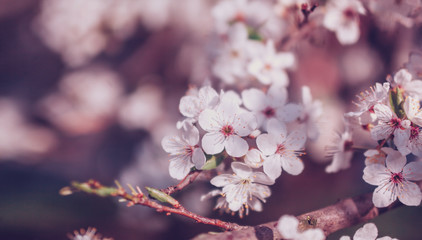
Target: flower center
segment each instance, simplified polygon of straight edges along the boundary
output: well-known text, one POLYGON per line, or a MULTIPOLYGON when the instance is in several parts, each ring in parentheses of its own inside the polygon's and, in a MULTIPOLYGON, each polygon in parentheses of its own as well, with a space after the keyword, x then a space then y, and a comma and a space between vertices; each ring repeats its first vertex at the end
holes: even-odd
POLYGON ((391 173, 390 181, 394 183, 395 184, 397 184, 402 183, 404 178, 403 179, 403 175, 401 171, 400 173, 391 173))
POLYGON ((400 128, 401 124, 401 119, 397 118, 393 118, 393 120, 392 118, 388 124, 392 127, 396 129, 396 128, 400 128))
POLYGON ((350 20, 352 20, 357 17, 357 15, 355 11, 351 8, 347 8, 347 9, 343 11, 343 15, 346 16, 344 17, 350 20))
POLYGON ((266 108, 262 111, 264 115, 268 118, 270 118, 274 116, 275 114, 275 110, 273 108, 269 107, 266 108))
POLYGON ((282 154, 284 152, 285 148, 286 147, 282 144, 278 144, 277 147, 276 154, 282 154))
POLYGON ((415 127, 412 127, 410 133, 410 139, 414 139, 418 138, 419 134, 419 128, 415 127))
POLYGON ((189 156, 192 156, 193 155, 194 147, 192 146, 186 146, 184 150, 185 150, 185 154, 189 156))
POLYGON ((234 128, 230 125, 226 125, 222 127, 220 131, 223 135, 227 137, 234 134, 234 128))

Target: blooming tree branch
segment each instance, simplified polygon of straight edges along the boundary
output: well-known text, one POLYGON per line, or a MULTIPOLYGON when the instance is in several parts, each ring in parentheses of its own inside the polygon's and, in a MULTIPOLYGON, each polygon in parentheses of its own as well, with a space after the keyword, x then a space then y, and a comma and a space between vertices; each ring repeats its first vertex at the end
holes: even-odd
MULTIPOLYGON (((354 197, 342 200, 337 203, 330 206, 297 216, 299 223, 299 230, 304 230, 314 228, 318 228, 323 230, 325 236, 344 228, 368 221, 403 204, 396 202, 395 203, 386 208, 376 208, 372 202, 372 194, 369 193, 354 197)), ((277 230, 278 221, 275 221, 267 223, 234 230, 230 232, 216 233, 207 233, 199 235, 193 239, 195 240, 217 240, 240 239, 260 240, 265 239, 282 239, 283 237, 277 230)))

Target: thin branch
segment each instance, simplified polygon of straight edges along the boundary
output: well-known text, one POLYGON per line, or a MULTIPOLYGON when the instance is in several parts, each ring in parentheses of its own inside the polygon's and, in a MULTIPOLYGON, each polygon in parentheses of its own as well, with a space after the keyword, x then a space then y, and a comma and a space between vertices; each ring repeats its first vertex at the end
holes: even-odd
POLYGON ((196 170, 189 173, 189 174, 176 185, 175 186, 171 186, 165 189, 164 189, 159 190, 169 195, 181 190, 185 187, 192 183, 198 176, 201 172, 200 170, 196 170))
POLYGON ((95 180, 91 180, 85 183, 73 182, 72 183, 71 187, 65 187, 59 192, 63 195, 69 195, 76 191, 81 191, 103 197, 113 196, 122 198, 123 201, 127 201, 127 207, 138 205, 146 206, 154 209, 158 212, 165 212, 168 216, 172 213, 184 216, 192 219, 199 223, 211 225, 219 227, 225 230, 233 230, 243 228, 240 225, 233 223, 226 222, 216 219, 207 218, 191 212, 186 209, 175 199, 161 191, 153 189, 156 193, 154 197, 161 201, 164 201, 172 205, 173 207, 165 206, 145 196, 138 186, 136 191, 133 187, 129 186, 132 191, 132 194, 127 193, 117 182, 118 188, 104 186, 95 180))
MULTIPOLYGON (((372 219, 392 209, 402 205, 398 201, 386 208, 377 209, 372 202, 372 193, 350 198, 345 199, 335 204, 318 210, 303 214, 297 217, 300 223, 299 228, 303 230, 316 227, 322 229, 326 236, 341 229, 349 227, 372 219)), ((194 238, 194 240, 226 240, 231 239, 266 240, 279 239, 283 238, 277 229, 277 221, 275 221, 255 226, 247 227, 230 232, 201 234, 194 238)))

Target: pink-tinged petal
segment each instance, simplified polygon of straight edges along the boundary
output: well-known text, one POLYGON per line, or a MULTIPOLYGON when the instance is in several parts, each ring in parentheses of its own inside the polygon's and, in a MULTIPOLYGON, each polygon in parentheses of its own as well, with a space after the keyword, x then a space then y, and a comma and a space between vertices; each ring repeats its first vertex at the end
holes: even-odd
POLYGON ((298 229, 299 223, 299 222, 296 217, 288 215, 283 215, 278 222, 277 227, 278 230, 285 239, 295 239, 298 234, 297 227, 298 229))
POLYGON ((179 110, 183 116, 190 117, 197 117, 197 116, 200 112, 200 101, 197 97, 191 96, 185 96, 181 98, 179 106, 179 110))
POLYGON ((409 142, 410 134, 410 128, 408 129, 399 129, 401 128, 394 130, 394 143, 397 147, 401 154, 404 156, 410 153, 411 152, 409 148, 407 147, 409 142))
POLYGON ((372 239, 374 240, 377 238, 378 234, 378 230, 374 223, 368 223, 363 226, 363 227, 358 229, 354 235, 353 238, 353 240, 368 240, 372 239))
POLYGON ((411 80, 405 87, 404 85, 404 89, 408 94, 420 99, 421 99, 422 95, 421 93, 422 89, 422 81, 420 80, 411 80))
POLYGON ((269 177, 273 179, 277 179, 281 174, 282 170, 282 166, 280 156, 278 155, 271 155, 273 156, 268 157, 264 160, 263 169, 263 170, 269 177))
POLYGON ((206 162, 206 158, 204 153, 202 149, 200 148, 195 148, 192 155, 192 161, 195 166, 196 169, 201 169, 205 163, 206 162))
POLYGON ((228 137, 226 142, 225 143, 225 147, 227 154, 233 157, 240 157, 244 156, 247 152, 249 148, 248 144, 245 140, 240 137, 236 135, 233 135, 228 137))
POLYGON ((250 149, 245 156, 244 161, 245 159, 245 163, 254 168, 258 168, 262 166, 263 162, 262 153, 258 149, 252 148, 254 149, 250 149))
POLYGON ((242 179, 248 179, 252 173, 252 169, 247 165, 243 163, 239 162, 232 162, 231 167, 234 173, 242 179))
POLYGON ((394 78, 394 82, 398 84, 399 85, 405 86, 406 85, 410 82, 412 81, 412 77, 411 73, 407 70, 403 68, 404 69, 400 69, 396 74, 395 72, 394 78))
POLYGON ((285 142, 284 141, 284 140, 287 136, 287 129, 285 124, 281 122, 276 119, 270 119, 267 123, 267 129, 269 134, 276 135, 280 137, 280 139, 278 140, 282 141, 277 143, 285 142))
POLYGON ((215 186, 218 187, 223 187, 230 184, 237 184, 239 181, 240 180, 236 177, 230 174, 220 174, 222 175, 218 175, 210 180, 210 183, 215 186))
POLYGON ((272 135, 266 134, 262 134, 258 136, 256 140, 256 143, 258 147, 262 152, 265 156, 271 155, 275 153, 277 149, 277 144, 274 140, 274 138, 272 135))
POLYGON ((316 228, 318 229, 309 229, 300 234, 301 240, 324 240, 325 238, 324 232, 320 229, 316 228))
POLYGON ((197 145, 199 141, 199 131, 192 123, 188 121, 184 121, 183 125, 182 126, 182 138, 185 139, 188 144, 188 145, 193 146, 197 145))
POLYGON ((234 212, 239 211, 243 204, 243 202, 239 201, 230 201, 228 206, 230 210, 234 212))
POLYGON ((281 159, 282 166, 285 171, 292 175, 298 175, 303 172, 304 166, 304 165, 301 159, 297 158, 294 154, 290 154, 288 155, 282 156, 281 159))
POLYGON ((264 185, 257 184, 253 184, 252 189, 253 196, 254 196, 263 201, 264 203, 265 201, 265 199, 269 197, 271 195, 271 191, 269 187, 264 185))
POLYGON ((219 99, 219 95, 218 94, 212 87, 208 86, 204 86, 199 90, 198 97, 202 106, 205 106, 213 108, 214 107, 218 104, 219 99))
POLYGON ((275 66, 279 68, 284 68, 282 69, 293 67, 295 64, 296 59, 294 54, 289 52, 281 52, 283 53, 279 53, 274 56, 273 61, 275 66))
POLYGON ((255 211, 260 212, 263 210, 262 203, 256 198, 251 198, 253 199, 248 199, 248 204, 251 209, 255 211))
POLYGON ((375 189, 373 195, 373 199, 372 199, 375 206, 375 207, 380 208, 389 206, 389 205, 397 199, 397 195, 392 193, 391 191, 392 185, 387 185, 389 186, 380 186, 375 189))
POLYGON ((306 135, 303 131, 299 130, 295 130, 289 134, 285 142, 285 148, 291 150, 299 150, 303 148, 306 141, 306 135))
POLYGON ((253 114, 249 112, 245 112, 238 115, 233 121, 233 127, 236 134, 243 137, 248 135, 257 128, 257 122, 256 118, 253 114))
POLYGON ((229 124, 233 123, 234 119, 238 118, 239 106, 231 97, 225 97, 221 99, 220 103, 217 108, 217 111, 220 117, 219 122, 225 124, 229 124))
POLYGON ((266 96, 263 91, 253 88, 246 90, 243 91, 241 95, 242 95, 243 104, 250 110, 256 111, 260 111, 266 108, 267 107, 266 96))
POLYGON ((206 110, 202 111, 200 115, 199 114, 198 122, 202 129, 209 132, 218 131, 219 131, 220 127, 222 127, 220 124, 220 117, 218 113, 214 110, 210 109, 204 109, 206 110))
POLYGON ((422 198, 422 194, 420 189, 418 185, 412 182, 406 182, 404 185, 404 190, 400 192, 399 196, 398 194, 399 201, 408 206, 419 206, 421 202, 422 198))
POLYGON ((370 130, 371 136, 374 140, 382 140, 388 138, 393 132, 394 130, 395 129, 390 126, 386 124, 381 124, 374 127, 370 130))
POLYGON ((341 236, 339 240, 350 240, 352 239, 348 236, 342 236, 342 238, 341 236))
POLYGON ((408 180, 414 181, 418 181, 422 180, 422 162, 418 161, 420 162, 412 162, 406 165, 403 169, 403 177, 408 180))
POLYGON ((169 173, 171 177, 179 180, 183 179, 190 171, 190 169, 194 166, 191 162, 189 157, 187 156, 184 156, 180 157, 176 157, 170 160, 169 167, 169 173))
POLYGON ((305 106, 313 104, 312 103, 312 95, 309 87, 307 86, 302 86, 302 90, 301 88, 302 94, 302 102, 305 106))
POLYGON ((285 105, 283 108, 278 111, 277 112, 277 117, 283 121, 286 122, 290 122, 296 120, 301 115, 303 108, 298 104, 288 103, 290 104, 285 105))
POLYGON ((179 136, 165 136, 162 140, 161 144, 165 152, 169 153, 173 155, 182 154, 184 153, 185 146, 188 145, 182 141, 179 136))
POLYGON ((419 100, 416 99, 410 96, 408 96, 407 98, 406 96, 405 102, 403 106, 405 112, 408 119, 412 120, 416 114, 419 110, 420 107, 419 100))
POLYGON ((287 87, 289 83, 289 78, 286 72, 286 71, 278 69, 274 69, 270 74, 271 75, 270 79, 272 79, 272 83, 278 85, 285 87, 287 87))
POLYGON ((287 101, 288 95, 287 91, 285 86, 280 85, 276 84, 273 84, 269 89, 267 94, 268 96, 268 101, 271 105, 271 106, 275 108, 279 107, 284 106, 287 101))
POLYGON ((377 185, 375 186, 381 185, 383 181, 384 181, 390 177, 390 173, 389 172, 384 165, 378 164, 371 164, 364 168, 364 171, 363 180, 372 185, 377 185))
POLYGON ((207 133, 203 136, 202 141, 202 146, 205 152, 206 153, 212 155, 219 153, 223 151, 225 145, 226 139, 223 134, 222 134, 219 132, 215 132, 213 133, 207 133))
POLYGON ((253 182, 267 185, 271 185, 274 184, 274 180, 268 177, 265 173, 259 172, 255 172, 252 176, 253 182))
POLYGON ((357 23, 358 22, 353 21, 346 25, 343 25, 337 28, 336 31, 336 36, 340 43, 344 45, 356 43, 358 41, 360 33, 359 27, 357 23))
POLYGON ((393 114, 390 108, 390 107, 387 106, 382 104, 376 104, 374 107, 374 111, 378 118, 380 120, 383 122, 387 122, 391 120, 393 118, 393 114))
POLYGON ((386 162, 386 166, 390 171, 394 173, 398 173, 402 171, 407 161, 405 156, 402 156, 400 152, 396 151, 392 153, 388 155, 387 154, 386 162))
POLYGON ((338 171, 346 169, 350 167, 350 162, 353 155, 353 152, 351 151, 348 151, 344 152, 338 152, 333 155, 333 159, 330 165, 327 166, 325 170, 326 170, 327 173, 331 173, 338 172, 338 171))

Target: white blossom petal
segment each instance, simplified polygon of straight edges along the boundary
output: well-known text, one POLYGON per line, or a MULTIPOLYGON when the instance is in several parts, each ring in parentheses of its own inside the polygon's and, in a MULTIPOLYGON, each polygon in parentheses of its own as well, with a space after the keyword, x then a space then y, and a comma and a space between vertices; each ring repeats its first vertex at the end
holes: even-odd
POLYGON ((368 223, 363 226, 363 227, 358 229, 354 235, 353 238, 353 240, 368 240, 372 239, 374 240, 377 238, 378 234, 378 230, 375 224, 371 223, 368 223))
POLYGON ((419 206, 421 202, 422 196, 422 194, 419 186, 416 184, 412 182, 408 182, 404 183, 404 190, 400 192, 400 194, 398 195, 399 201, 408 206, 419 206))
POLYGON ((420 161, 418 162, 412 162, 406 165, 403 169, 403 174, 405 179, 414 181, 418 181, 422 180, 422 162, 420 161))
POLYGON ((275 153, 277 149, 277 144, 274 140, 273 136, 272 136, 268 134, 262 134, 258 136, 256 140, 256 143, 258 147, 262 152, 265 156, 271 155, 275 153))
POLYGON ((284 238, 289 239, 294 239, 298 234, 297 229, 299 225, 299 222, 296 217, 288 215, 283 215, 278 222, 277 227, 278 231, 281 233, 284 238))
POLYGON ((277 112, 277 117, 283 121, 286 122, 291 122, 295 120, 300 116, 302 112, 302 108, 301 105, 297 104, 289 103, 290 104, 286 104, 283 108, 278 111, 277 112))
POLYGON ((225 146, 226 140, 225 136, 222 133, 218 132, 213 132, 211 133, 207 133, 203 136, 202 141, 202 146, 204 150, 207 154, 213 155, 219 153, 223 151, 225 146))
POLYGON ((375 207, 380 208, 389 206, 389 205, 397 199, 397 195, 393 194, 391 191, 392 190, 387 190, 387 188, 381 185, 382 186, 378 186, 374 191, 373 195, 373 199, 372 199, 375 206, 375 207))
POLYGON ((371 164, 364 168, 364 172, 363 179, 368 183, 372 185, 377 185, 375 186, 381 185, 384 180, 389 177, 389 172, 384 165, 379 164, 375 163, 377 164, 371 164))
POLYGON ((284 140, 287 136, 287 129, 285 124, 275 119, 270 119, 267 123, 267 127, 268 133, 273 135, 277 135, 281 137, 281 141, 285 141, 284 140))
POLYGON ((244 156, 247 152, 249 148, 248 144, 245 140, 240 137, 236 135, 233 135, 228 137, 225 143, 225 147, 227 154, 233 157, 240 157, 244 156))
POLYGON ((297 130, 295 130, 289 134, 285 142, 285 146, 287 149, 294 150, 299 150, 303 148, 306 141, 306 135, 303 131, 297 130))
POLYGON ((239 181, 238 178, 230 174, 220 174, 222 175, 218 175, 211 179, 210 182, 211 184, 217 187, 223 187, 229 184, 234 184, 238 182, 239 181))
POLYGON ((376 104, 374 107, 374 111, 378 118, 380 120, 384 122, 388 122, 389 121, 393 118, 393 114, 390 108, 390 107, 387 106, 382 104, 376 104))
POLYGON ((253 148, 249 150, 245 156, 244 161, 245 159, 245 163, 254 168, 257 168, 262 166, 263 162, 262 152, 260 150, 253 148))
POLYGON ((234 173, 238 176, 243 179, 245 179, 249 178, 252 173, 252 169, 247 165, 243 163, 239 162, 232 162, 231 167, 234 173))
POLYGON ((294 154, 287 154, 283 156, 282 155, 281 160, 282 166, 285 171, 292 175, 296 175, 301 174, 304 168, 304 165, 301 159, 297 158, 294 154))
POLYGON ((263 166, 263 170, 269 177, 273 179, 277 179, 281 174, 282 170, 282 166, 281 162, 280 155, 276 154, 278 155, 273 155, 266 158, 265 158, 263 166))
POLYGON ((403 156, 397 151, 393 152, 395 153, 389 153, 391 154, 387 155, 386 161, 386 165, 389 170, 394 173, 398 173, 402 171, 404 166, 405 166, 407 161, 405 156, 403 156))
POLYGON ((182 157, 176 157, 170 160, 169 167, 169 173, 171 177, 179 180, 183 179, 190 171, 190 170, 194 165, 195 164, 191 163, 190 159, 188 156, 184 156, 182 157))
POLYGON ((242 93, 243 104, 244 104, 246 108, 251 109, 249 110, 259 111, 264 109, 267 103, 266 100, 266 95, 260 90, 253 88, 250 89, 246 90, 245 89, 242 93))
POLYGON ((261 172, 255 172, 252 176, 253 182, 267 185, 271 185, 274 184, 274 180, 270 178, 265 174, 261 172))
POLYGON ((198 122, 202 129, 203 129, 206 131, 218 131, 221 126, 220 127, 219 119, 219 115, 216 110, 210 109, 204 109, 199 116, 198 122))
POLYGON ((196 148, 193 150, 192 157, 192 161, 195 166, 196 169, 201 169, 205 163, 206 161, 206 157, 202 149, 200 148, 196 148))
POLYGON ((233 127, 236 134, 243 137, 248 135, 257 128, 257 122, 256 118, 253 114, 249 112, 244 112, 246 113, 241 113, 238 117, 234 119, 233 123, 233 127))

